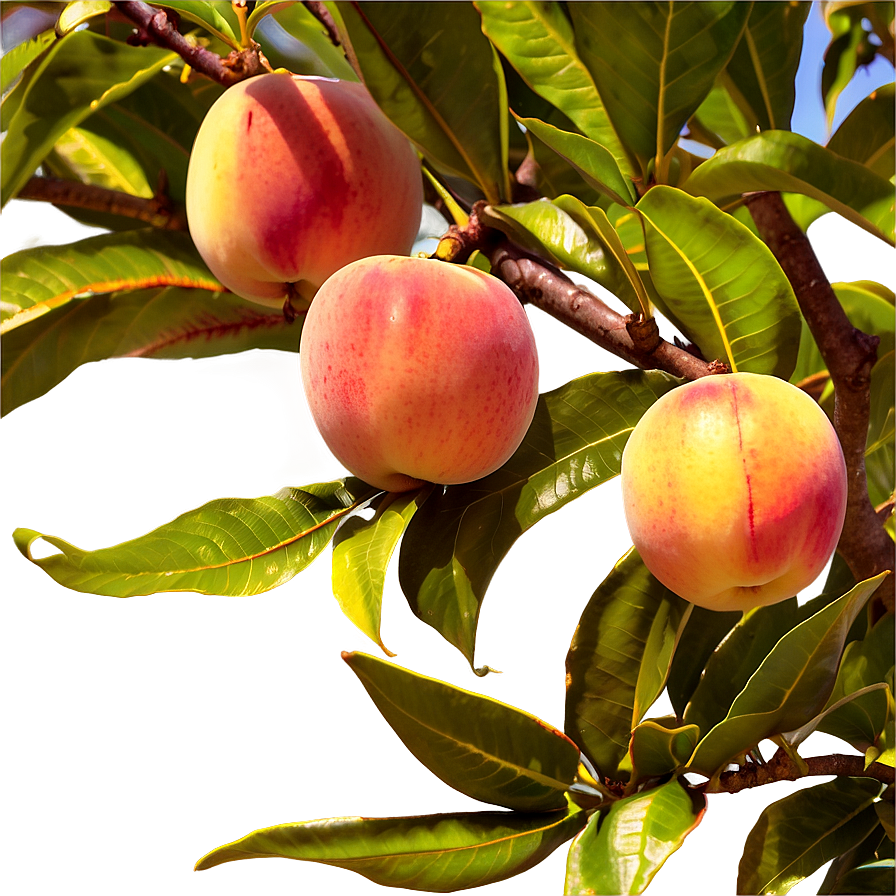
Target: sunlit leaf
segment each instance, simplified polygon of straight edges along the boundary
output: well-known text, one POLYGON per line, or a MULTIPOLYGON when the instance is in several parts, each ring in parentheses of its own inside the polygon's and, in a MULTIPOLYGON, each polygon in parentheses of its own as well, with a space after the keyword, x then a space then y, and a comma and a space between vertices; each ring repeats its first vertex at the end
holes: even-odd
POLYGON ((166 0, 156 5, 175 10, 181 18, 198 25, 235 50, 240 50, 239 25, 230 3, 210 2, 193 2, 193 0, 166 0))
POLYGON ((235 860, 275 856, 322 863, 352 870, 381 885, 434 892, 449 892, 493 883, 527 871, 572 837, 586 823, 585 813, 574 808, 531 814, 508 812, 462 813, 392 818, 333 818, 264 828, 206 854, 196 865, 197 871, 235 860))
POLYGON ((89 31, 76 31, 59 40, 47 54, 27 86, 18 107, 9 122, 7 134, 0 149, 2 196, 3 205, 18 191, 49 151, 58 138, 70 128, 76 126, 94 111, 125 96, 179 57, 170 51, 152 47, 132 47, 109 39, 89 31))
POLYGON ((21 43, 4 53, 0 59, 0 87, 4 96, 12 87, 16 78, 56 40, 55 32, 51 29, 21 43))
POLYGON ((333 592, 344 614, 389 655, 394 655, 384 646, 380 636, 381 607, 387 566, 398 541, 416 510, 417 495, 413 492, 405 493, 388 493, 374 503, 375 515, 368 520, 358 516, 351 517, 339 528, 334 539, 333 560, 333 592))
POLYGON ((186 358, 207 357, 261 348, 297 351, 302 318, 289 325, 279 310, 265 308, 228 293, 173 287, 98 294, 76 299, 3 335, 0 392, 3 415, 49 391, 83 363, 117 357, 186 358))
POLYGON ((449 786, 473 798, 523 812, 552 810, 566 805, 565 792, 574 781, 579 760, 579 749, 561 732, 530 714, 492 699, 410 671, 363 653, 343 653, 343 658, 359 678, 378 709, 415 757, 449 786))
POLYGON ((731 201, 748 192, 769 190, 803 193, 819 201, 860 227, 892 244, 894 239, 894 198, 891 184, 862 164, 848 160, 798 134, 782 131, 769 131, 745 139, 722 149, 692 173, 684 187, 691 195, 708 197, 718 204, 731 201))
POLYGON ((725 67, 742 32, 751 8, 748 4, 735 2, 679 2, 671 3, 574 3, 569 6, 580 56, 592 74, 611 121, 625 145, 643 161, 663 158, 675 143, 683 126, 709 93, 718 72, 725 67))
POLYGON ((713 88, 688 122, 688 128, 691 138, 717 149, 727 143, 732 143, 749 136, 753 133, 743 113, 732 96, 724 78, 720 76, 713 88))
POLYGON ((521 2, 508 3, 501 0, 478 0, 475 4, 482 17, 482 29, 530 87, 535 92, 559 109, 586 135, 606 149, 614 158, 624 174, 631 175, 635 169, 609 119, 590 73, 578 56, 572 27, 564 11, 557 3, 521 2))
POLYGON ((628 749, 630 734, 664 686, 673 647, 685 619, 688 604, 659 583, 649 572, 633 548, 618 563, 593 594, 580 619, 567 656, 566 731, 604 775, 615 778, 628 749), (659 639, 664 645, 662 650, 650 649, 659 639))
POLYGON ((339 2, 338 9, 366 85, 387 116, 412 139, 427 159, 441 170, 467 178, 480 186, 490 203, 509 197, 507 150, 506 88, 501 67, 493 47, 482 33, 478 14, 471 4, 392 2, 339 2))
POLYGON ((110 11, 113 7, 113 3, 108 0, 76 0, 76 2, 70 2, 66 4, 60 15, 56 25, 56 33, 60 38, 96 16, 102 15, 110 11))
POLYGON ((401 587, 415 613, 457 647, 472 665, 477 622, 484 594, 498 565, 520 535, 544 517, 598 485, 619 474, 622 450, 631 430, 649 406, 679 381, 658 372, 627 371, 588 375, 540 397, 532 425, 517 452, 500 470, 477 482, 431 492, 416 513, 402 541, 399 571, 401 587))
POLYGON ((587 204, 597 204, 602 198, 600 193, 585 181, 573 165, 543 142, 531 131, 526 131, 527 154, 520 168, 516 173, 518 178, 525 172, 526 182, 533 185, 543 197, 550 199, 566 194, 575 195, 587 204))
POLYGON ((764 809, 747 839, 739 867, 737 892, 748 894, 783 894, 833 858, 860 843, 878 823, 872 802, 882 789, 879 782, 868 779, 843 777, 806 788, 772 804, 764 809))
MULTIPOLYGON (((676 189, 660 186, 653 188, 638 202, 637 209, 645 223, 646 245, 653 285, 661 298, 660 310, 685 336, 697 344, 707 360, 719 359, 736 370, 788 377, 796 363, 800 330, 800 314, 792 288, 769 248, 742 225, 705 200, 695 199, 676 189)), ((699 167, 692 178, 704 169, 699 167)))
POLYGON ((146 535, 109 548, 86 552, 56 537, 19 527, 12 536, 20 552, 62 585, 75 591, 121 597, 172 591, 194 591, 205 594, 245 596, 261 593, 283 584, 307 566, 328 545, 340 520, 375 495, 375 491, 355 478, 297 488, 285 488, 273 496, 254 499, 218 499, 186 513, 146 535), (36 559, 31 552, 36 541, 43 540, 62 552, 36 559))
POLYGON ((684 765, 692 753, 699 739, 699 729, 693 725, 676 726, 673 720, 655 720, 649 719, 633 728, 629 750, 635 780, 662 776, 676 771, 684 765))
POLYGON ((660 787, 616 801, 604 817, 593 815, 585 829, 577 836, 570 848, 564 892, 570 896, 586 896, 590 894, 638 894, 643 892, 669 856, 679 848, 687 836, 699 823, 705 810, 705 798, 688 792, 676 779, 660 787))
POLYGON ((832 602, 783 636, 767 656, 734 701, 726 717, 702 738, 689 762, 689 769, 709 777, 735 756, 758 744, 762 739, 799 728, 823 708, 833 688, 844 643, 853 621, 887 573, 858 584, 852 591, 832 602))
POLYGON ((894 83, 879 87, 858 104, 842 123, 827 143, 827 148, 841 156, 866 166, 883 179, 890 179, 896 171, 896 135, 896 121, 894 83))

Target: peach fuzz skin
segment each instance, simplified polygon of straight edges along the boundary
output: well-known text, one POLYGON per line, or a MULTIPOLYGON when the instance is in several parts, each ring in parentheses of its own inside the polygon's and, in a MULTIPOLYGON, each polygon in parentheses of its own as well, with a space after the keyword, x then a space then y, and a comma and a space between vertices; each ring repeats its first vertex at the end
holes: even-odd
POLYGON ((341 269, 322 286, 308 312, 302 333, 300 351, 303 384, 312 415, 328 447, 348 470, 371 485, 389 491, 406 491, 427 482, 454 484, 476 480, 499 468, 519 446, 532 420, 538 396, 538 365, 535 341, 525 311, 511 290, 498 279, 475 269, 429 259, 382 256, 364 259, 341 269))
POLYGON ((745 610, 786 599, 811 584, 823 570, 835 548, 843 526, 847 492, 846 468, 838 439, 827 417, 811 397, 792 385, 771 376, 737 373, 702 378, 667 393, 648 410, 631 434, 622 457, 622 484, 625 515, 635 547, 654 576, 671 590, 696 605, 715 610, 745 610))
POLYGON ((198 132, 190 157, 186 190, 186 207, 191 236, 208 267, 228 289, 253 302, 279 308, 290 291, 309 301, 326 278, 350 261, 373 254, 407 254, 411 249, 421 221, 422 183, 419 162, 407 138, 385 117, 362 84, 278 73, 257 76, 229 87, 211 107, 198 132))

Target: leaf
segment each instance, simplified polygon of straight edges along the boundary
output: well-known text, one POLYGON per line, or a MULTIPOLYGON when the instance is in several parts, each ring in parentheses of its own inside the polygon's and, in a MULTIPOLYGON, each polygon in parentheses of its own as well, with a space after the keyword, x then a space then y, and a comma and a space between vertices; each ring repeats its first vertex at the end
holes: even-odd
POLYGON ((333 561, 333 592, 344 614, 390 656, 395 656, 383 644, 380 635, 381 604, 384 590, 386 570, 393 551, 417 508, 417 494, 411 493, 388 493, 374 503, 375 513, 372 519, 366 520, 358 516, 348 518, 338 530, 334 538, 333 561))
POLYGON ((631 549, 618 563, 593 594, 580 619, 567 656, 566 732, 605 776, 615 779, 628 750, 630 733, 662 691, 674 644, 686 617, 687 604, 657 581, 648 571, 635 550, 631 549), (650 649, 659 637, 664 643, 664 650, 650 649))
POLYGON ((12 88, 16 80, 28 66, 56 41, 55 32, 51 29, 41 33, 3 53, 0 59, 0 87, 4 96, 4 103, 7 94, 12 88))
POLYGON ((821 86, 828 128, 832 126, 838 98, 853 78, 859 68, 869 65, 874 59, 877 49, 869 39, 871 32, 864 27, 861 13, 854 17, 847 11, 826 15, 829 26, 833 23, 835 36, 825 51, 821 79, 821 86))
POLYGON ((700 730, 694 725, 674 726, 674 720, 646 720, 633 728, 629 750, 633 771, 632 779, 638 781, 653 777, 660 777, 676 771, 685 765, 699 740, 700 730))
POLYGON ((732 143, 751 135, 753 132, 742 111, 733 97, 724 77, 720 76, 705 100, 701 103, 688 123, 688 128, 691 138, 715 149, 720 149, 725 143, 732 143))
POLYGON ((60 15, 55 28, 58 37, 62 37, 93 18, 108 12, 113 8, 113 4, 107 0, 76 0, 76 2, 70 2, 66 4, 60 15))
POLYGON ((381 885, 439 892, 447 892, 489 884, 512 877, 536 865, 577 832, 585 822, 585 813, 573 808, 533 814, 502 812, 459 813, 398 818, 336 818, 275 826, 259 830, 209 853, 196 864, 196 870, 204 870, 229 861, 274 856, 322 863, 352 870, 381 885))
POLYGON ((696 169, 684 186, 690 195, 707 197, 718 205, 738 198, 746 192, 769 190, 802 193, 819 201, 848 220, 892 245, 894 241, 894 198, 891 184, 863 165, 848 160, 798 134, 781 131, 768 131, 740 141, 722 149, 696 169))
POLYGON ((688 764, 689 770, 711 777, 733 757, 758 744, 762 739, 799 728, 823 708, 833 688, 845 639, 855 618, 887 573, 861 583, 795 627, 780 639, 735 699, 726 717, 702 738, 688 764))
POLYGON ((200 26, 234 50, 241 50, 238 21, 232 12, 230 3, 210 2, 194 2, 194 0, 166 0, 156 5, 175 10, 180 17, 200 26), (223 15, 221 11, 226 11, 231 14, 229 19, 223 15))
POLYGON ((889 180, 896 169, 896 135, 896 121, 894 83, 879 87, 859 103, 841 124, 827 143, 827 148, 837 154, 867 167, 880 177, 889 180))
POLYGON ((187 235, 148 228, 143 230, 101 235, 69 244, 24 250, 4 258, 0 264, 3 304, 0 331, 3 335, 26 325, 84 295, 161 287, 178 287, 220 292, 224 289, 203 264, 187 235))
POLYGON ((85 552, 60 539, 30 529, 18 528, 12 535, 20 552, 62 585, 76 591, 120 597, 175 591, 194 591, 204 594, 244 596, 262 593, 286 582, 308 565, 328 545, 340 520, 373 496, 370 487, 355 478, 297 488, 285 488, 273 496, 254 499, 218 499, 186 513, 146 535, 109 548, 85 552), (32 544, 41 538, 62 552, 38 560, 31 555, 32 544))
POLYGON ((809 4, 784 2, 763 2, 753 4, 743 35, 726 69, 726 76, 739 92, 751 111, 750 130, 789 129, 795 100, 795 81, 803 43, 803 27, 809 12, 809 4))
MULTIPOLYGON (((660 299, 656 299, 661 312, 688 338, 698 345, 706 359, 720 359, 734 370, 788 377, 796 361, 800 330, 800 314, 792 288, 768 247, 745 227, 705 200, 695 199, 671 187, 658 186, 648 191, 636 207, 644 222, 647 253, 652 281, 660 299)), ((702 164, 692 178, 703 170, 702 164)))
POLYGON ((492 46, 481 31, 479 16, 470 4, 453 4, 394 2, 341 2, 337 5, 365 83, 384 112, 440 171, 463 177, 479 185, 489 202, 495 203, 509 196, 507 152, 506 88, 501 67, 492 46))
POLYGON ((585 136, 566 131, 534 118, 522 118, 517 115, 517 121, 558 154, 569 162, 588 184, 618 204, 625 206, 633 204, 637 201, 637 195, 629 179, 624 177, 613 155, 601 145, 585 136))
POLYGON ((678 382, 665 374, 632 371, 588 375, 540 397, 532 425, 518 450, 500 470, 477 482, 432 491, 417 511, 402 541, 399 563, 400 584, 415 614, 458 648, 472 665, 476 630, 481 604, 495 570, 519 536, 541 519, 601 483, 619 475, 622 450, 630 432, 647 408, 678 382))
POLYGON ((117 357, 190 358, 220 355, 258 348, 296 351, 300 334, 301 318, 290 326, 279 310, 265 308, 230 294, 172 287, 105 293, 76 299, 3 335, 0 393, 2 415, 46 393, 83 363, 117 357))
POLYGON ((660 787, 616 801, 603 819, 595 813, 584 830, 578 835, 571 846, 568 859, 565 892, 571 896, 585 896, 589 894, 637 894, 643 892, 669 856, 679 848, 688 834, 699 824, 705 810, 705 797, 690 793, 675 779, 660 787))
POLYGON ((748 836, 739 867, 737 892, 755 894, 783 894, 833 858, 860 843, 878 823, 872 802, 882 788, 879 782, 870 779, 842 777, 800 790, 766 807, 748 836))
POLYGON ((577 54, 573 29, 564 11, 557 3, 521 2, 507 3, 502 0, 478 0, 474 4, 481 14, 483 31, 533 91, 564 113, 582 133, 603 147, 616 161, 623 174, 631 176, 635 170, 629 157, 610 121, 590 73, 577 54))
POLYGON ((840 883, 842 888, 836 891, 831 891, 847 894, 880 894, 886 896, 894 890, 894 859, 886 859, 878 862, 866 864, 851 870, 844 875, 840 883))
POLYGON ((88 31, 77 31, 58 41, 47 54, 25 90, 19 106, 9 122, 8 131, 2 145, 2 175, 2 206, 17 192, 51 149, 56 140, 70 128, 76 126, 94 111, 125 96, 178 58, 174 53, 154 47, 131 47, 88 31))
POLYGON ((481 217, 489 224, 510 235, 524 246, 544 256, 561 268, 582 274, 607 289, 633 310, 641 309, 631 277, 635 276, 643 291, 643 285, 627 258, 623 264, 619 256, 625 253, 615 232, 606 239, 597 228, 596 222, 600 211, 586 207, 573 197, 569 196, 553 202, 544 199, 524 204, 489 206, 481 217))
POLYGON ((675 143, 683 126, 709 93, 718 72, 725 67, 741 35, 750 10, 749 4, 733 2, 622 3, 574 3, 569 6, 580 56, 592 74, 611 121, 625 146, 644 162, 650 159, 662 160, 675 143))
MULTIPOLYGON (((830 865, 819 890, 819 894, 853 893, 862 891, 850 888, 846 876, 854 869, 888 859, 892 862, 893 844, 889 839, 883 828, 879 826, 873 829, 869 835, 856 846, 842 853, 830 865)), ((882 801, 873 804, 878 808, 882 801)), ((886 894, 886 890, 882 888, 879 892, 886 894)))
POLYGON ((410 671, 363 653, 342 653, 343 658, 359 678, 380 712, 415 757, 449 786, 473 798, 523 812, 540 812, 566 806, 566 791, 575 779, 580 751, 562 732, 529 714, 489 698, 410 671))
POLYGON ((267 0, 267 2, 260 2, 256 3, 255 7, 248 16, 246 29, 249 36, 252 36, 261 20, 270 15, 280 12, 298 4, 292 2, 280 0, 267 0))
POLYGON ((597 204, 601 199, 601 194, 586 182, 582 176, 571 164, 542 141, 531 131, 526 131, 527 155, 515 174, 519 180, 524 175, 528 184, 534 186, 541 196, 552 199, 564 194, 573 194, 587 204, 597 204))

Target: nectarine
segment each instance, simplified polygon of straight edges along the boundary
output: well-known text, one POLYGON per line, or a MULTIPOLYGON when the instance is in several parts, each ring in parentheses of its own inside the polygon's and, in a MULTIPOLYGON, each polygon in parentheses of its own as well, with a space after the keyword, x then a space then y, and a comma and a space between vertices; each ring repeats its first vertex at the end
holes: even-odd
POLYGON ((302 378, 311 413, 328 447, 349 471, 372 485, 390 491, 405 491, 426 482, 453 484, 476 480, 498 469, 519 446, 534 415, 538 394, 538 368, 536 346, 526 313, 512 291, 497 278, 476 269, 430 259, 381 256, 360 260, 341 269, 324 283, 310 307, 303 327, 300 349, 302 378))
POLYGON ((716 610, 746 609, 777 602, 813 583, 833 553, 843 526, 846 504, 846 469, 839 441, 825 414, 808 394, 776 377, 746 373, 704 377, 668 392, 649 408, 631 433, 622 457, 622 486, 625 515, 633 541, 649 571, 670 589, 694 604, 716 610))
POLYGON ((351 261, 374 254, 408 254, 421 221, 422 185, 419 162, 407 138, 386 118, 362 84, 279 73, 256 76, 228 88, 212 106, 199 128, 190 157, 186 190, 186 210, 192 238, 207 265, 226 287, 244 298, 264 305, 281 306, 291 290, 307 301, 328 276, 351 261))

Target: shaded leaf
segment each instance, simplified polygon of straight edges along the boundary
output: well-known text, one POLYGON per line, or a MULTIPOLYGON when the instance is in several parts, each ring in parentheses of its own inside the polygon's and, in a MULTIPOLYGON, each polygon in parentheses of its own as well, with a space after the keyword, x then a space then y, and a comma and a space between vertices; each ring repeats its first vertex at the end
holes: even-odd
POLYGON ((165 0, 156 5, 175 10, 181 18, 198 25, 228 45, 231 49, 240 50, 240 31, 238 21, 229 3, 211 2, 193 2, 193 0, 165 0))
MULTIPOLYGON (((636 207, 645 224, 646 245, 653 285, 661 298, 660 310, 685 336, 697 344, 706 360, 719 359, 735 370, 789 377, 796 361, 800 331, 800 314, 792 288, 769 248, 742 225, 707 201, 696 199, 670 187, 659 186, 649 190, 636 207)), ((704 169, 699 167, 692 178, 704 169)))
POLYGON ((597 204, 601 199, 601 194, 586 182, 582 176, 571 164, 542 141, 530 130, 524 134, 527 145, 527 154, 516 175, 519 179, 525 171, 525 182, 535 187, 542 196, 549 199, 554 199, 564 194, 573 194, 588 204, 597 204))
POLYGON ((15 81, 24 70, 50 46, 56 41, 55 32, 51 29, 41 33, 3 53, 0 59, 0 87, 4 97, 13 86, 15 81))
POLYGON ((279 310, 265 308, 228 293, 215 293, 197 289, 166 288, 97 294, 76 299, 2 336, 2 376, 0 390, 3 415, 47 392, 83 363, 117 357, 190 358, 215 356, 259 348, 297 351, 300 334, 301 318, 289 325, 279 310))
POLYGON ((795 80, 802 50, 804 24, 809 13, 810 3, 762 2, 753 4, 743 35, 726 69, 726 74, 752 112, 749 123, 751 132, 758 126, 763 131, 773 129, 789 130, 795 99, 795 80))
POLYGON ((860 866, 847 872, 840 881, 840 888, 830 892, 835 893, 850 894, 850 896, 861 896, 861 894, 880 894, 880 896, 887 896, 896 889, 896 876, 893 859, 887 859, 860 866))
POLYGON ((0 264, 2 279, 2 334, 32 323, 44 315, 71 302, 80 296, 130 289, 169 287, 199 289, 211 292, 221 292, 225 289, 208 271, 186 234, 148 228, 138 231, 100 235, 69 244, 24 250, 4 258, 0 264))
POLYGON ((894 87, 892 83, 878 88, 858 104, 842 123, 827 143, 827 148, 834 153, 868 167, 876 174, 885 179, 892 178, 896 169, 896 135, 896 120, 894 87))
POLYGON ((592 75, 612 123, 625 145, 643 161, 663 158, 676 141, 683 126, 710 91, 717 74, 725 67, 741 34, 750 11, 749 4, 734 2, 680 2, 672 3, 574 3, 569 6, 580 56, 592 75))
MULTIPOLYGON (((853 893, 853 889, 845 889, 843 885, 845 877, 850 871, 863 865, 873 864, 879 861, 893 858, 893 844, 885 832, 882 826, 878 826, 860 843, 835 858, 829 867, 818 893, 821 894, 853 893)), ((875 806, 881 806, 880 801, 875 806)))
POLYGON ((472 663, 477 623, 482 600, 496 568, 520 535, 544 517, 594 487, 619 474, 622 450, 631 430, 652 402, 678 384, 675 379, 657 372, 627 371, 585 376, 540 397, 532 424, 519 449, 502 468, 478 482, 432 491, 416 513, 401 543, 399 572, 401 587, 416 615, 438 631, 472 663))
POLYGON ((31 79, 8 125, 8 132, 0 150, 2 165, 0 176, 3 205, 15 194, 32 174, 60 136, 86 118, 94 111, 125 96, 179 57, 172 52, 152 47, 132 47, 88 31, 76 31, 59 40, 48 53, 31 79))
POLYGON ((732 143, 751 135, 753 131, 726 84, 724 77, 720 76, 708 95, 698 108, 688 123, 688 129, 691 137, 717 150, 727 143, 732 143))
POLYGON ((691 794, 675 779, 661 787, 618 800, 603 817, 593 814, 586 827, 575 839, 570 849, 568 860, 565 893, 575 896, 590 894, 639 894, 645 890, 668 857, 680 847, 686 837, 699 823, 705 810, 705 797, 691 794))
POLYGON ((819 201, 860 227, 893 245, 894 237, 894 198, 891 184, 863 165, 844 158, 800 135, 783 131, 769 131, 745 139, 722 149, 693 172, 684 187, 689 194, 711 198, 717 204, 737 199, 746 192, 768 190, 802 193, 819 201))
POLYGON ((507 150, 506 89, 502 71, 493 47, 482 33, 478 12, 469 4, 454 4, 394 2, 339 2, 338 9, 366 85, 387 116, 416 144, 426 158, 443 172, 464 177, 479 185, 489 202, 497 202, 509 196, 507 150))
POLYGON ((565 792, 574 781, 579 761, 579 749, 559 730, 525 712, 494 700, 412 672, 366 654, 354 652, 341 655, 358 677, 385 719, 416 758, 449 786, 475 799, 523 812, 554 810, 566 805, 565 792))
POLYGON ((632 732, 629 754, 633 768, 633 779, 637 781, 652 777, 660 777, 676 771, 684 766, 697 744, 700 733, 695 725, 674 726, 674 720, 655 720, 649 719, 636 726, 632 732))
POLYGON ((533 867, 576 833, 586 821, 585 813, 574 808, 534 814, 503 812, 462 813, 396 818, 336 818, 267 827, 213 851, 198 861, 195 870, 204 870, 229 861, 275 856, 322 863, 352 870, 381 885, 436 892, 448 892, 501 881, 533 867))
POLYGON ((286 582, 308 565, 328 544, 341 520, 376 493, 360 480, 349 479, 297 488, 285 488, 273 496, 254 499, 218 499, 186 513, 145 535, 110 548, 83 551, 56 537, 21 527, 12 534, 19 551, 61 585, 76 591, 122 597, 173 591, 194 591, 205 594, 244 596, 262 593, 286 582), (61 552, 38 560, 31 555, 32 545, 41 538, 61 552))
POLYGON ((739 894, 784 894, 830 860, 861 842, 877 824, 877 817, 872 802, 882 789, 879 782, 869 779, 843 777, 803 789, 766 807, 748 836, 739 867, 737 890, 739 894))
POLYGON ((780 639, 734 701, 726 717, 702 738, 688 764, 689 769, 710 777, 732 758, 758 744, 762 739, 799 728, 823 708, 833 688, 839 662, 847 634, 855 618, 884 577, 885 573, 860 584, 795 627, 780 639))
POLYGON ((627 754, 631 732, 663 688, 674 644, 686 615, 688 604, 654 579, 635 550, 631 549, 618 563, 593 594, 580 619, 567 656, 566 731, 605 776, 616 778, 627 754), (650 650, 649 645, 659 637, 666 645, 665 651, 650 650))
POLYGON ((590 73, 577 54, 572 26, 560 5, 552 3, 532 2, 507 3, 502 0, 478 0, 475 4, 482 17, 482 29, 533 91, 564 113, 582 133, 603 147, 613 156, 622 172, 627 175, 634 174, 634 167, 608 116, 590 73))
POLYGON ((832 127, 837 101, 842 92, 851 81, 859 68, 869 65, 874 59, 877 49, 869 39, 871 32, 864 26, 862 13, 856 9, 857 15, 853 15, 849 9, 826 14, 826 20, 834 32, 834 37, 825 51, 821 76, 821 88, 828 128, 832 127))
POLYGON ((795 731, 784 733, 783 738, 791 747, 797 747, 824 724, 829 728, 826 732, 838 737, 854 746, 862 752, 872 749, 878 733, 882 730, 883 724, 877 725, 878 719, 887 717, 889 697, 887 693, 887 684, 880 682, 846 695, 827 707, 817 716, 795 731), (836 716, 836 721, 827 724, 828 716, 836 716))
POLYGON ((334 537, 332 582, 334 595, 344 614, 390 656, 395 656, 384 645, 380 636, 381 607, 387 566, 398 541, 417 508, 417 496, 415 492, 403 493, 387 493, 373 503, 374 515, 370 520, 355 515, 345 521, 334 537))

